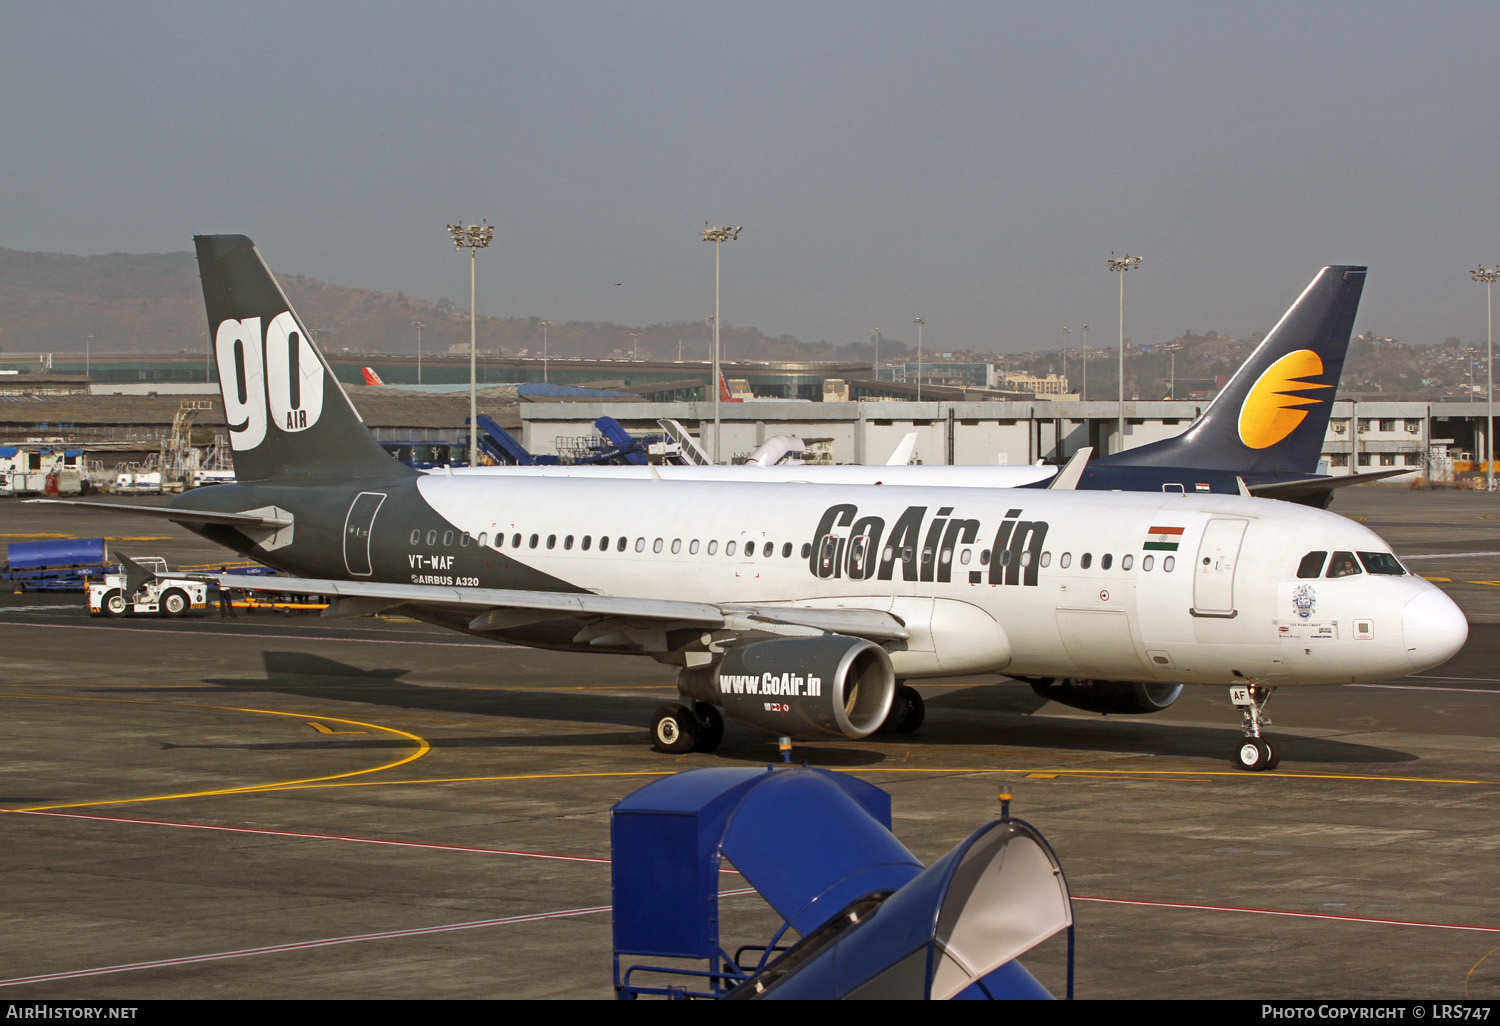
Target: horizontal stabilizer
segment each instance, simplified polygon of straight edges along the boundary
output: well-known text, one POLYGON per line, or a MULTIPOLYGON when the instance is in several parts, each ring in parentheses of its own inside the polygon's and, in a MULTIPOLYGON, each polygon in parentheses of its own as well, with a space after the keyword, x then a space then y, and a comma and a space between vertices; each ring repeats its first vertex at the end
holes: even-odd
POLYGON ((165 506, 144 506, 117 503, 54 499, 32 499, 25 501, 39 503, 50 503, 104 510, 110 512, 137 515, 185 523, 219 524, 234 527, 264 527, 280 529, 293 525, 290 517, 273 516, 254 513, 236 513, 201 511, 165 506))

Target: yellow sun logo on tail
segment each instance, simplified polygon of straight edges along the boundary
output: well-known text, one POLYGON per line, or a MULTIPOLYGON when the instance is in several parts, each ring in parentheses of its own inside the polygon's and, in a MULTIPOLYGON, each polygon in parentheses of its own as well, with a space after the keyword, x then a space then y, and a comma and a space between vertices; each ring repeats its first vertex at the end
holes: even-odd
POLYGON ((1283 441, 1306 417, 1305 406, 1315 405, 1323 400, 1317 398, 1288 394, 1297 391, 1329 388, 1333 386, 1297 379, 1322 375, 1323 367, 1320 357, 1314 351, 1305 349, 1288 354, 1269 367, 1253 385, 1242 406, 1239 419, 1239 435, 1244 444, 1252 449, 1263 449, 1283 441))

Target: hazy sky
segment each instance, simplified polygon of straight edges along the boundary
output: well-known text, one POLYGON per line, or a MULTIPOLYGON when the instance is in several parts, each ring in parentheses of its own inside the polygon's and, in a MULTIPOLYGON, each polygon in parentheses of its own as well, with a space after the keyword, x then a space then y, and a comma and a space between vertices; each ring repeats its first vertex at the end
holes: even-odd
POLYGON ((1111 249, 1144 256, 1126 283, 1126 336, 1150 344, 1187 330, 1266 331, 1324 263, 1371 265, 1357 328, 1416 342, 1485 339, 1484 293, 1466 271, 1500 261, 1500 111, 1495 96, 1500 4, 1481 2, 1216 3, 786 2, 255 2, 0 2, 0 247, 84 254, 189 250, 193 233, 248 233, 276 270, 467 305, 468 268, 443 231, 448 221, 488 219, 498 231, 478 263, 481 313, 643 324, 702 319, 713 312, 713 246, 698 240, 704 220, 745 226, 740 241, 724 244, 724 319, 805 340, 863 341, 872 327, 914 341, 913 317, 925 316, 927 347, 1018 350, 1059 344, 1059 327, 1090 323, 1093 346, 1117 339, 1118 280, 1105 265, 1111 249))

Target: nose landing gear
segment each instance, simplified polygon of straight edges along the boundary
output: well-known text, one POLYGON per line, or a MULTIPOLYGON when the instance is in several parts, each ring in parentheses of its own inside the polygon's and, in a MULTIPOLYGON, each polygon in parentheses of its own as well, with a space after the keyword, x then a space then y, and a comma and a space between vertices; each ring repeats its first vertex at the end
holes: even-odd
POLYGON ((1230 689, 1231 702, 1242 710, 1244 739, 1236 748, 1234 760, 1240 768, 1252 771, 1273 770, 1279 762, 1279 753, 1268 737, 1262 736, 1261 727, 1271 725, 1271 721, 1263 712, 1274 690, 1262 684, 1233 685, 1230 689))

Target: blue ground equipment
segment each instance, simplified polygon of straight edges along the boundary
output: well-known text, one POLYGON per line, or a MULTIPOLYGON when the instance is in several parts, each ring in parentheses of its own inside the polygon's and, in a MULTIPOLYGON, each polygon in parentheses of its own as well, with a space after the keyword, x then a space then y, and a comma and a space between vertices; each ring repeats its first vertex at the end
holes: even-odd
POLYGON ((100 538, 66 538, 10 543, 7 547, 7 567, 3 577, 15 590, 52 591, 82 591, 89 577, 97 578, 107 571, 105 539, 100 538))
POLYGON ((926 869, 890 832, 890 795, 849 775, 804 767, 714 768, 689 771, 654 782, 626 797, 612 809, 614 980, 618 997, 955 999, 1052 997, 1015 958, 1063 929, 1068 932, 1068 997, 1072 995, 1073 934, 1071 900, 1061 868, 1040 832, 1002 810, 1002 818, 985 826, 926 869), (730 862, 784 921, 767 943, 726 952, 719 943, 721 863, 730 862), (802 938, 793 945, 780 944, 790 930, 802 938))

